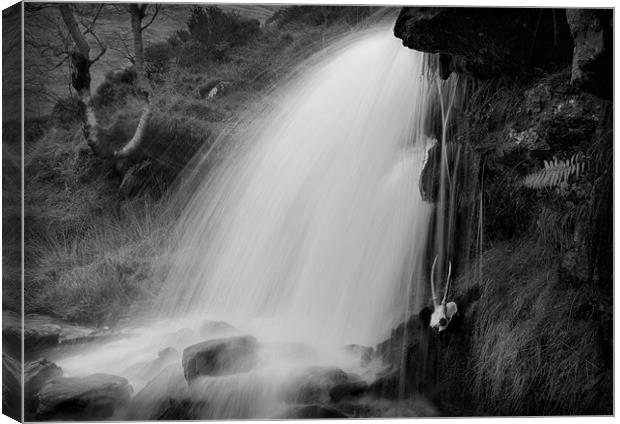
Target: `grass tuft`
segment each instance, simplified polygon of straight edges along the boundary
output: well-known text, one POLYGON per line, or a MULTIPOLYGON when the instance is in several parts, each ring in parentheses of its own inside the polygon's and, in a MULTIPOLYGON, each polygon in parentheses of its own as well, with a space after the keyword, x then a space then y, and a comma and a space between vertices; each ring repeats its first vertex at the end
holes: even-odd
POLYGON ((611 343, 611 302, 599 294, 593 285, 568 286, 559 278, 557 257, 550 256, 545 248, 535 242, 523 241, 520 245, 513 242, 499 245, 486 251, 479 262, 456 281, 457 299, 467 299, 467 293, 476 292, 479 297, 462 305, 465 318, 473 333, 470 340, 459 340, 458 344, 469 344, 469 362, 464 368, 445 363, 442 368, 442 382, 467 384, 478 403, 473 412, 500 415, 612 414, 612 404, 611 343))

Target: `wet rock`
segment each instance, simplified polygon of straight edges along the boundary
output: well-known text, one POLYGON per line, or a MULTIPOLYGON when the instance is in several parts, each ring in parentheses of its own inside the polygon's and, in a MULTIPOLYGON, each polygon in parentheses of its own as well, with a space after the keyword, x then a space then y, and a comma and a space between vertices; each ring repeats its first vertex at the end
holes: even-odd
POLYGON ((162 371, 164 367, 179 359, 179 352, 173 348, 169 347, 160 351, 157 358, 149 361, 145 361, 134 364, 123 371, 121 374, 133 379, 134 378, 144 381, 148 381, 162 371))
POLYGON ((361 380, 357 381, 352 381, 338 384, 333 387, 329 392, 330 397, 333 402, 338 402, 345 398, 358 397, 364 395, 368 388, 368 384, 364 381, 361 380))
POLYGON ((284 398, 287 403, 302 403, 306 404, 327 402, 330 398, 330 390, 335 386, 349 381, 349 376, 341 369, 334 367, 309 367, 300 370, 292 376, 290 381, 284 388, 284 398))
POLYGON ((403 45, 416 50, 432 53, 441 53, 439 71, 444 79, 452 72, 468 73, 479 78, 510 74, 530 73, 537 69, 557 69, 567 65, 571 62, 572 39, 563 9, 508 8, 408 7, 402 9, 394 28, 394 34, 403 40, 403 45))
POLYGON ((325 419, 344 418, 348 418, 348 416, 334 409, 327 407, 314 404, 316 405, 310 405, 299 407, 293 408, 286 416, 287 419, 325 419))
POLYGON ((45 384, 52 379, 62 375, 62 369, 52 362, 45 359, 26 363, 24 367, 24 406, 26 411, 33 412, 37 409, 37 400, 36 396, 45 384))
POLYGON ((606 99, 612 99, 613 93, 613 11, 609 9, 566 9, 566 16, 574 41, 574 46, 571 76, 571 84, 576 88, 589 92, 606 99))
POLYGON ((171 420, 184 419, 188 419, 190 406, 189 399, 190 395, 189 388, 184 376, 183 369, 180 365, 174 364, 166 367, 150 381, 132 398, 130 403, 127 408, 127 413, 125 418, 131 420, 146 420, 167 419, 171 420))
POLYGON ((345 350, 352 353, 360 356, 360 361, 362 366, 368 364, 372 360, 374 355, 374 351, 373 347, 367 346, 363 346, 355 344, 349 344, 344 347, 345 350))
POLYGON ((170 344, 177 346, 186 346, 190 344, 194 339, 194 331, 189 328, 183 328, 173 333, 169 336, 170 340, 170 344))
POLYGON ((2 413, 18 421, 21 421, 21 368, 19 363, 7 354, 3 353, 2 358, 2 413))
POLYGON ((395 399, 399 397, 400 379, 400 370, 393 370, 385 375, 381 376, 372 382, 368 387, 367 391, 374 396, 387 399, 395 399))
POLYGON ((133 389, 124 378, 108 374, 95 374, 85 377, 58 377, 45 384, 38 395, 37 419, 44 420, 96 420, 112 417, 118 408, 122 408, 129 400, 133 389))
POLYGON ((268 350, 272 350, 284 360, 299 361, 305 363, 312 363, 312 361, 316 360, 319 354, 315 348, 307 344, 292 342, 280 342, 278 343, 271 343, 264 348, 268 350))
MULTIPOLYGON (((74 325, 59 319, 39 314, 29 314, 24 317, 23 334, 26 360, 37 358, 39 353, 44 350, 62 345, 77 344, 128 336, 106 328, 98 329, 74 325)), ((3 344, 13 347, 15 356, 20 355, 21 349, 21 341, 22 323, 18 315, 7 311, 3 311, 3 344)))
POLYGON ((337 404, 337 410, 351 418, 396 418, 429 417, 438 416, 437 408, 423 396, 417 394, 403 399, 372 399, 367 397, 355 400, 351 402, 341 402, 337 404))
POLYGON ((209 337, 222 337, 222 336, 236 333, 240 332, 236 328, 229 324, 223 321, 219 321, 205 320, 201 325, 198 332, 200 336, 204 338, 209 337))
POLYGON ((176 359, 180 356, 178 351, 172 347, 168 347, 158 352, 158 358, 159 358, 166 361, 172 361, 176 359))
POLYGON ((154 420, 165 420, 169 421, 190 420, 194 420, 199 419, 192 414, 193 409, 192 402, 186 399, 182 400, 168 399, 165 407, 160 414, 152 418, 154 420))
POLYGON ((185 379, 190 382, 199 375, 209 375, 214 376, 241 373, 250 371, 254 367, 256 360, 257 340, 251 336, 239 336, 234 337, 211 340, 193 345, 184 350, 182 362, 184 370, 185 379))
POLYGON ((21 357, 22 335, 21 319, 18 314, 9 310, 2 310, 2 338, 3 354, 8 355, 11 359, 21 357))

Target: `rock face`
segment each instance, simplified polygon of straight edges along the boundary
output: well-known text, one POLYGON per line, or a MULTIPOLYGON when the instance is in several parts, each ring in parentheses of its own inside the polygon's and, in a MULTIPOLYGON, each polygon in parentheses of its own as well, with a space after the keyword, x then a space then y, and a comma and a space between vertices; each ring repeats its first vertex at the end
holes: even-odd
POLYGON ((564 66, 570 62, 573 43, 563 9, 507 8, 462 8, 413 7, 402 9, 394 28, 394 34, 403 40, 403 45, 416 50, 433 53, 440 53, 440 74, 445 78, 452 72, 467 73, 479 78, 487 78, 501 75, 531 73, 535 68, 554 69, 564 66))
POLYGON ((188 382, 201 375, 209 375, 214 376, 241 373, 250 371, 254 367, 256 360, 257 340, 251 336, 240 336, 227 338, 211 340, 193 345, 184 350, 182 362, 185 377, 188 382))
POLYGON ((118 409, 128 403, 132 390, 126 379, 117 376, 106 374, 94 374, 87 377, 56 378, 47 383, 39 393, 38 398, 37 418, 41 420, 93 420, 111 418, 118 409))
POLYGON ((612 21, 614 12, 610 9, 566 9, 566 15, 574 41, 574 47, 571 79, 571 83, 577 88, 607 99, 613 99, 613 28, 612 21))

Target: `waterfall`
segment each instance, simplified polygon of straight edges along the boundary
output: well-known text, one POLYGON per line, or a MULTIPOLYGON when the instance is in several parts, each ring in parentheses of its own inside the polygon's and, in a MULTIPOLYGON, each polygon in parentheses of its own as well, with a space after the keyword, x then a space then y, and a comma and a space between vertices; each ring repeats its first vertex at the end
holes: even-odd
POLYGON ((336 344, 351 343, 368 344, 378 341, 394 323, 403 318, 405 293, 417 268, 425 241, 430 208, 421 201, 417 184, 425 152, 425 140, 421 131, 429 88, 427 78, 423 77, 423 54, 403 48, 389 31, 375 31, 334 46, 322 59, 276 93, 276 109, 257 117, 242 131, 249 138, 234 149, 217 171, 194 192, 182 218, 179 247, 170 264, 163 296, 161 316, 205 315, 235 323, 260 322, 255 330, 287 338, 302 338, 306 341, 336 344))
MULTIPOLYGON (((428 104, 436 93, 427 74, 424 54, 402 47, 389 28, 384 27, 349 36, 300 66, 296 74, 268 95, 263 109, 250 113, 219 140, 218 161, 213 160, 214 151, 198 160, 183 177, 190 187, 177 228, 176 248, 162 264, 164 284, 152 323, 135 329, 137 336, 59 361, 67 375, 80 375, 89 372, 109 372, 127 376, 138 392, 149 380, 131 370, 131 364, 150 359, 157 350, 172 346, 180 352, 189 345, 210 338, 198 329, 205 320, 223 321, 260 341, 260 365, 250 373, 207 379, 194 386, 193 396, 208 396, 212 408, 200 417, 272 417, 281 401, 278 388, 288 380, 289 371, 304 366, 336 366, 370 380, 377 370, 352 358, 341 348, 348 344, 373 345, 390 335, 389 330, 413 312, 410 306, 419 285, 427 281, 422 271, 431 207, 420 198, 418 182, 429 142, 423 131, 428 104), (209 161, 211 169, 202 172, 204 161, 209 161)), ((148 384, 156 392, 169 389, 148 384)))

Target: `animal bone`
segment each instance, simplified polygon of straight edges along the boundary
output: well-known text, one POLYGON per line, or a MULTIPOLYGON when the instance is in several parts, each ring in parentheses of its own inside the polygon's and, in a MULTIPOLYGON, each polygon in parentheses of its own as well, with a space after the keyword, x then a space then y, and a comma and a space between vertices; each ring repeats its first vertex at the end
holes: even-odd
POLYGON ((446 303, 450 285, 451 269, 451 261, 449 261, 449 267, 444 294, 441 302, 439 302, 435 291, 434 282, 434 275, 437 259, 436 255, 431 270, 430 281, 433 305, 434 309, 430 321, 430 326, 440 333, 446 330, 452 318, 458 310, 457 306, 455 302, 450 302, 446 303))

